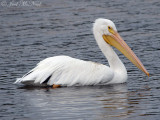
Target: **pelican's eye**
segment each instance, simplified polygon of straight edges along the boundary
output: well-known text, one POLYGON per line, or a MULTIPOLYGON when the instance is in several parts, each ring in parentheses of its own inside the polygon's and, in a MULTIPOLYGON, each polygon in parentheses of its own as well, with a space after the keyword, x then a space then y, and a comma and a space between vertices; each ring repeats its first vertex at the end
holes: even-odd
POLYGON ((108 26, 108 30, 110 33, 115 34, 115 32, 111 26, 108 26))
POLYGON ((108 28, 108 29, 112 29, 109 25, 108 28))

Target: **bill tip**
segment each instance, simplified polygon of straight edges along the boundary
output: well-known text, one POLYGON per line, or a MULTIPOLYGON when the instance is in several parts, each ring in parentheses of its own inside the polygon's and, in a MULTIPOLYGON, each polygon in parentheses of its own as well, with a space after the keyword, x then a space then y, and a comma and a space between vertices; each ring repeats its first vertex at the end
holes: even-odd
POLYGON ((147 71, 147 75, 149 78, 150 75, 147 71))

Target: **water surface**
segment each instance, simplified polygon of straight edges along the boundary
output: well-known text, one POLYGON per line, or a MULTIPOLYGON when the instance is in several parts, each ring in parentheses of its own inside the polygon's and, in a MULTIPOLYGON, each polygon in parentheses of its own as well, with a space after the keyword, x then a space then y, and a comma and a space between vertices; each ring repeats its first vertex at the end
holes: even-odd
POLYGON ((77 119, 82 120, 116 120, 120 119, 129 120, 159 120, 160 114, 160 61, 159 63, 160 57, 160 10, 159 8, 160 4, 159 0, 146 1, 140 0, 135 0, 131 1, 123 0, 117 2, 113 0, 108 1, 104 0, 97 1, 93 0, 88 1, 86 0, 53 0, 48 0, 42 1, 40 6, 4 6, 0 5, 0 120, 33 120, 37 119, 42 120, 64 119, 73 120, 77 119), (91 30, 93 21, 100 17, 110 19, 114 21, 120 34, 141 60, 151 75, 149 78, 135 67, 121 54, 117 52, 124 63, 128 71, 128 80, 126 84, 122 84, 106 86, 65 87, 59 89, 41 88, 26 87, 22 85, 15 85, 13 82, 34 67, 38 62, 47 57, 59 55, 66 55, 77 58, 101 63, 109 65, 99 49, 95 41, 91 30))

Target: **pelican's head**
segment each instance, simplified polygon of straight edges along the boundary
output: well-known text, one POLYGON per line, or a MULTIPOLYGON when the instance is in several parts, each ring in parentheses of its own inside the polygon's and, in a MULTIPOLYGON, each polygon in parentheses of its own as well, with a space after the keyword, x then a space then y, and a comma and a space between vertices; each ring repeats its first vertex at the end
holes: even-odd
POLYGON ((116 48, 125 56, 137 67, 141 70, 147 75, 149 76, 149 74, 141 62, 138 58, 126 43, 121 37, 118 33, 115 25, 111 20, 99 18, 100 19, 96 19, 94 25, 93 30, 95 35, 97 31, 99 34, 107 44, 116 48))

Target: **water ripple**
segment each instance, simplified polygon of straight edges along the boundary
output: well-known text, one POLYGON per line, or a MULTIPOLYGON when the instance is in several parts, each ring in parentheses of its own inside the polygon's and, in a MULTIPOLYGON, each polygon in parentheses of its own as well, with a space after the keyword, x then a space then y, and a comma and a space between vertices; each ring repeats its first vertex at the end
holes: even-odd
POLYGON ((159 90, 160 80, 159 82, 160 74, 159 70, 160 68, 160 50, 159 46, 160 38, 160 22, 159 15, 160 17, 159 1, 157 0, 148 1, 140 0, 129 1, 125 0, 117 1, 113 0, 109 1, 102 0, 98 1, 90 0, 91 1, 81 0, 83 1, 75 0, 68 1, 64 0, 61 1, 57 0, 45 0, 40 7, 27 7, 21 6, 8 8, 0 6, 0 52, 0 95, 0 116, 2 120, 17 119, 43 119, 47 120, 58 119, 70 119, 104 120, 108 119, 113 120, 121 119, 126 120, 130 119, 135 120, 143 119, 150 120, 158 120, 160 116, 160 94, 159 90), (129 78, 127 84, 104 86, 67 87, 53 90, 49 88, 37 88, 22 86, 17 86, 13 84, 13 82, 34 67, 38 62, 44 58, 62 54, 71 56, 76 58, 108 64, 104 57, 97 46, 93 36, 91 28, 94 20, 99 17, 111 19, 114 21, 121 35, 141 60, 151 74, 150 78, 147 77, 118 52, 128 71, 129 78))

